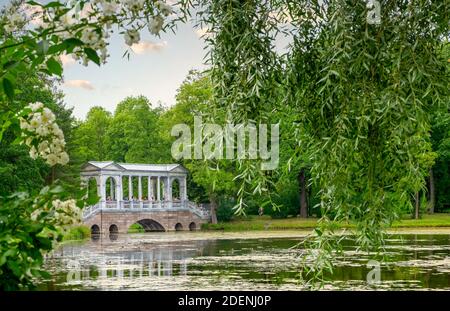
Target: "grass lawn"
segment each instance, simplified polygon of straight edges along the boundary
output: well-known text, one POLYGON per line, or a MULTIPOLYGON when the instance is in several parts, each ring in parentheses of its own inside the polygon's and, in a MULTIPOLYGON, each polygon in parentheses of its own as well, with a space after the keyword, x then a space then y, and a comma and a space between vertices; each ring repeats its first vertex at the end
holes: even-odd
MULTIPOLYGON (((310 229, 316 226, 317 218, 312 218, 304 219, 295 217, 283 219, 273 219, 268 216, 250 216, 246 218, 242 218, 228 222, 213 224, 204 224, 201 229, 208 230, 237 231, 268 230, 293 230, 310 229)), ((407 216, 403 217, 403 220, 400 221, 393 224, 393 228, 407 228, 440 227, 450 227, 450 214, 444 214, 422 215, 422 219, 414 220, 407 216)), ((336 227, 352 227, 352 224, 344 224, 336 227)))

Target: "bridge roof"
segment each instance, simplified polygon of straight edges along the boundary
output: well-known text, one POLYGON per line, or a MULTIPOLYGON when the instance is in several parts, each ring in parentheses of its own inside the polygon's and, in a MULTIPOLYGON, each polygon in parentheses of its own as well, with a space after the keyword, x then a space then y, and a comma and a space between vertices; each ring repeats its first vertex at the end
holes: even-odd
POLYGON ((171 172, 175 170, 179 172, 186 172, 186 169, 182 165, 178 164, 150 164, 128 163, 117 163, 113 161, 88 161, 82 168, 83 171, 102 170, 109 170, 130 171, 153 172, 171 172))
POLYGON ((171 171, 177 167, 181 165, 177 164, 144 164, 124 163, 117 163, 126 170, 130 170, 149 171, 171 171))

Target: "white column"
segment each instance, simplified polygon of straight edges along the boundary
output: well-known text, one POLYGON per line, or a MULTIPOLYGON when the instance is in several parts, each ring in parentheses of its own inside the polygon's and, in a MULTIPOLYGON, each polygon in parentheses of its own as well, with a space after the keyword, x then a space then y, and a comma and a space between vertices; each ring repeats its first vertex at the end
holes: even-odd
POLYGON ((158 175, 157 180, 157 199, 159 202, 161 198, 160 197, 161 192, 160 187, 160 178, 158 175))
POLYGON ((143 207, 142 196, 142 179, 141 181, 142 177, 140 176, 138 176, 138 195, 139 207, 141 208, 143 207))
POLYGON ((148 176, 147 179, 147 196, 149 197, 147 197, 150 202, 152 198, 152 189, 151 185, 152 186, 151 182, 152 180, 150 176, 148 176))
POLYGON ((122 195, 122 187, 121 176, 120 176, 115 179, 116 191, 116 200, 117 208, 119 208, 121 207, 122 195))
POLYGON ((138 200, 141 201, 142 201, 142 185, 141 176, 138 176, 138 200))
POLYGON ((97 176, 99 177, 95 177, 97 189, 97 196, 101 197, 101 184, 102 180, 101 176, 97 176))
MULTIPOLYGON (((183 196, 183 200, 188 200, 187 193, 187 184, 186 177, 184 177, 183 179, 182 177, 183 189, 180 189, 180 197, 182 194, 183 196)), ((180 184, 180 188, 181 188, 181 182, 180 184)))
POLYGON ((133 193, 132 190, 132 177, 130 174, 128 177, 129 185, 128 190, 129 196, 128 194, 128 198, 130 201, 133 193))
POLYGON ((164 200, 168 201, 170 199, 169 196, 169 177, 164 177, 164 200))
POLYGON ((110 197, 112 201, 114 197, 114 191, 115 183, 113 178, 111 176, 110 181, 110 197))
POLYGON ((149 204, 149 208, 152 208, 152 190, 151 177, 149 176, 147 177, 148 181, 147 197, 149 204))
POLYGON ((166 188, 167 188, 166 200, 170 201, 169 202, 168 204, 170 209, 171 208, 173 207, 172 201, 173 203, 172 193, 172 189, 171 180, 169 176, 165 179, 167 179, 167 184, 166 188))
POLYGON ((106 199, 106 183, 105 176, 100 175, 100 181, 99 186, 101 202, 102 208, 106 207, 105 203, 106 199))

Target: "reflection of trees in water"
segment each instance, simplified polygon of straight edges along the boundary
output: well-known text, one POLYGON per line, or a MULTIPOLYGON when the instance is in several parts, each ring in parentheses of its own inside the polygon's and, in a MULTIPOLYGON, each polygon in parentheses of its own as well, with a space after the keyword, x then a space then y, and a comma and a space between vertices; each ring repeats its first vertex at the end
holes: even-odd
MULTIPOLYGON (((112 278, 132 278, 156 276, 183 276, 187 275, 189 261, 203 252, 203 248, 210 243, 207 241, 187 241, 183 243, 170 243, 166 245, 145 246, 145 249, 116 251, 102 251, 102 248, 87 248, 86 245, 68 245, 62 248, 54 257, 61 257, 66 270, 70 272, 75 268, 69 266, 69 263, 78 262, 77 267, 80 271, 81 279, 112 278)), ((118 243, 114 249, 126 247, 126 244, 118 243)), ((112 238, 110 234, 110 240, 117 240, 118 236, 112 238)))

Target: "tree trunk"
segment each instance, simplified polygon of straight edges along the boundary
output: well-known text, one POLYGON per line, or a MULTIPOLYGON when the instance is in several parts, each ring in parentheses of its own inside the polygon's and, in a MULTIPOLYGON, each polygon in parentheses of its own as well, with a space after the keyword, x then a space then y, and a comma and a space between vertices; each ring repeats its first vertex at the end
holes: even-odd
POLYGON ((414 219, 419 219, 420 200, 419 196, 419 192, 416 192, 415 197, 415 212, 414 219))
POLYGON ((306 199, 306 195, 307 191, 306 186, 306 180, 305 173, 304 169, 301 169, 298 175, 299 188, 300 192, 300 217, 303 218, 307 218, 308 216, 308 207, 306 199))
POLYGON ((217 199, 215 196, 211 195, 210 194, 209 200, 210 198, 210 205, 211 219, 211 223, 213 224, 217 224, 217 216, 216 212, 217 208, 217 199))
POLYGON ((429 185, 430 196, 427 209, 429 214, 433 214, 434 213, 435 203, 436 198, 435 195, 435 184, 433 170, 431 167, 429 174, 429 181, 430 187, 429 185))

